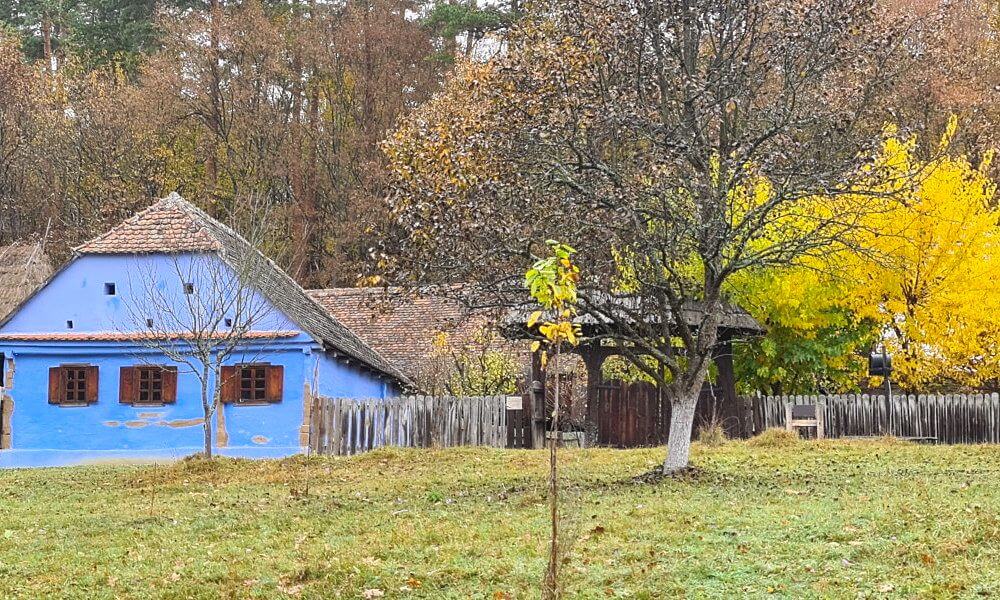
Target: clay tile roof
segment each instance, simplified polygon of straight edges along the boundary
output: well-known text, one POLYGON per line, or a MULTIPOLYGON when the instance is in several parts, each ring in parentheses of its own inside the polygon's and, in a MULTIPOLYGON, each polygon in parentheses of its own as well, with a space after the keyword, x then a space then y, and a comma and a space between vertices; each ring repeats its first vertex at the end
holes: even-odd
POLYGON ((222 259, 235 265, 253 264, 257 289, 307 333, 325 346, 409 386, 409 381, 392 363, 381 356, 311 298, 290 276, 232 229, 214 219, 176 193, 172 193, 108 232, 74 249, 77 254, 130 254, 208 252, 218 253, 222 259))
POLYGON ((354 331, 367 343, 411 378, 416 378, 424 363, 435 349, 435 338, 442 333, 448 334, 450 340, 468 344, 490 322, 486 314, 472 315, 456 300, 438 297, 410 296, 395 288, 332 288, 308 290, 309 294, 338 320, 354 331))
POLYGON ((13 310, 39 286, 43 283, 52 271, 51 264, 40 243, 15 243, 5 246, 0 246, 0 321, 13 310))
POLYGON ((168 252, 216 252, 221 250, 222 246, 196 218, 176 201, 181 197, 172 195, 154 204, 107 232, 77 247, 75 251, 84 254, 138 254, 168 252))
MULTIPOLYGON (((607 311, 609 316, 597 316, 591 312, 585 312, 573 320, 583 326, 584 335, 590 335, 593 330, 615 329, 635 318, 634 314, 642 315, 646 323, 657 323, 660 315, 643 311, 640 298, 632 296, 614 296, 601 292, 586 292, 590 301, 607 311)), ((740 306, 723 302, 720 327, 738 336, 756 337, 766 332, 765 328, 740 306)), ((530 337, 531 335, 524 325, 535 308, 531 305, 510 310, 505 316, 504 332, 514 337, 530 337)), ((682 315, 688 326, 696 328, 700 325, 706 315, 706 308, 703 302, 691 300, 685 303, 682 315)))

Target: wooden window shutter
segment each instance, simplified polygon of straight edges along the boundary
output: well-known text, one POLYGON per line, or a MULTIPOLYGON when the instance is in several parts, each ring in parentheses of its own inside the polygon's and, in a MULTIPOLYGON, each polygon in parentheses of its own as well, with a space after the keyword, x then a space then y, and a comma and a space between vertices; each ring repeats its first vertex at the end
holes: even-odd
POLYGON ((131 404, 135 402, 137 398, 137 392, 136 379, 137 369, 134 367, 121 367, 120 373, 119 401, 123 404, 131 404))
POLYGON ((60 404, 63 399, 64 388, 62 378, 63 371, 61 367, 51 367, 49 370, 49 386, 48 402, 51 404, 60 404))
POLYGON ((221 385, 220 392, 220 398, 222 402, 227 403, 235 402, 238 400, 239 386, 237 367, 233 366, 222 366, 220 372, 221 385))
POLYGON ((162 401, 164 404, 171 403, 175 403, 177 398, 177 377, 178 373, 176 367, 164 367, 162 373, 162 401))
POLYGON ((282 365, 269 365, 266 370, 266 378, 265 393, 266 401, 272 403, 281 402, 283 394, 283 388, 284 370, 282 365))
POLYGON ((86 401, 88 404, 98 402, 98 396, 99 368, 96 366, 88 366, 86 369, 86 401))

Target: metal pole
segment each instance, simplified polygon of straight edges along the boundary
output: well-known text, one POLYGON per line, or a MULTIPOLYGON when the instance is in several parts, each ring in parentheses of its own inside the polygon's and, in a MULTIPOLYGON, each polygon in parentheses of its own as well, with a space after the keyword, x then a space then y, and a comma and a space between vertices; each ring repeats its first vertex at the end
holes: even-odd
POLYGON ((891 400, 892 389, 891 386, 891 370, 888 361, 888 357, 885 346, 883 341, 882 353, 883 361, 884 384, 885 386, 887 400, 891 400))
POLYGON ((892 416, 892 399, 891 376, 891 371, 885 345, 883 340, 882 354, 883 356, 883 364, 884 382, 886 393, 886 414, 888 415, 889 423, 889 432, 882 432, 883 434, 887 434, 893 431, 892 416))

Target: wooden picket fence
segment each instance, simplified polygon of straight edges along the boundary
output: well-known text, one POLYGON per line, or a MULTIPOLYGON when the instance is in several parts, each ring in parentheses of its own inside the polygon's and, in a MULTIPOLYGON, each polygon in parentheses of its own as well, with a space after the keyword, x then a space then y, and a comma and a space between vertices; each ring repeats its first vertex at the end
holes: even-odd
MULTIPOLYGON (((519 404, 513 410, 508 397, 446 397, 406 396, 386 399, 314 398, 311 405, 309 441, 313 453, 332 455, 350 455, 386 446, 417 447, 485 446, 498 447, 531 447, 528 437, 529 407, 519 404)), ((891 399, 878 395, 860 395, 762 396, 741 397, 736 408, 715 406, 709 411, 722 420, 731 437, 742 437, 774 427, 784 428, 787 405, 815 404, 822 407, 827 438, 891 436, 943 443, 1000 443, 1000 394, 893 395, 891 399)), ((657 394, 636 388, 627 394, 603 390, 597 444, 618 447, 665 444, 669 411, 657 394)), ((699 403, 699 419, 706 420, 710 416, 699 403)))
POLYGON ((919 439, 941 443, 1000 443, 1000 395, 994 394, 893 395, 888 399, 883 395, 787 396, 761 396, 752 399, 754 426, 756 434, 770 427, 785 427, 785 405, 805 405, 812 404, 822 406, 827 437, 869 437, 887 435, 903 438, 919 439))
POLYGON ((405 396, 385 399, 356 399, 315 397, 311 409, 310 445, 313 452, 326 455, 351 455, 386 446, 413 447, 488 446, 503 448, 508 444, 507 409, 506 396, 476 397, 449 397, 405 396))

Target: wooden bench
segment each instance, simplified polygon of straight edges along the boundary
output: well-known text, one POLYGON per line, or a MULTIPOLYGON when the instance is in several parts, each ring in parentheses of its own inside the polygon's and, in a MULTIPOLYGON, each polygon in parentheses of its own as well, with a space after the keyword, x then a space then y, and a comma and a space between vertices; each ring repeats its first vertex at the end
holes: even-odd
POLYGON ((567 432, 559 432, 558 436, 555 432, 550 431, 546 431, 546 440, 559 439, 559 446, 564 447, 571 447, 584 448, 584 433, 575 431, 567 432))
POLYGON ((785 422, 786 430, 791 431, 797 431, 800 429, 815 428, 816 434, 816 439, 823 439, 825 436, 825 427, 823 406, 815 404, 804 404, 800 405, 790 404, 785 404, 785 422))

